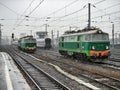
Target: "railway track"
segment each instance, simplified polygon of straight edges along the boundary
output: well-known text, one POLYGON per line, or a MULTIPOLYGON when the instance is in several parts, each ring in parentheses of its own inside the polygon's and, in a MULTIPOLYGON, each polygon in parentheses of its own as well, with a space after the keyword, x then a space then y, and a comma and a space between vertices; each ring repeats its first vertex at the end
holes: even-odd
MULTIPOLYGON (((47 56, 44 56, 46 60, 47 57, 50 62, 52 61, 52 63, 56 64, 56 61, 58 63, 57 66, 58 64, 61 68, 64 67, 64 71, 65 70, 71 73, 71 72, 75 72, 71 74, 77 73, 78 77, 80 75, 83 77, 88 78, 88 79, 96 82, 110 88, 110 89, 119 90, 120 88, 120 84, 119 86, 120 80, 112 77, 106 76, 102 74, 94 73, 96 72, 91 72, 88 70, 84 69, 80 67, 78 67, 72 64, 63 62, 59 60, 55 59, 48 58, 50 57, 46 55, 47 56), (71 70, 67 68, 72 68, 72 70, 71 70)), ((34 54, 35 57, 38 57, 38 55, 34 54)))
POLYGON ((116 60, 118 59, 112 58, 108 61, 103 63, 105 64, 112 68, 114 68, 118 70, 120 70, 120 61, 116 60))
MULTIPOLYGON (((99 63, 94 63, 102 67, 106 67, 104 66, 107 65, 107 67, 117 70, 120 70, 120 58, 110 58, 110 60, 105 62, 99 63), (105 65, 102 65, 103 64, 105 65)), ((47 50, 44 52, 48 52, 52 55, 54 55, 58 57, 64 57, 60 55, 59 56, 58 52, 54 51, 47 51, 47 50)), ((90 63, 89 61, 88 65, 90 63)), ((41 51, 40 49, 39 51, 41 51)), ((85 63, 85 62, 84 61, 84 63, 85 63)), ((87 63, 87 62, 86 61, 86 63, 87 63)))
POLYGON ((17 64, 22 70, 23 73, 24 71, 25 76, 31 80, 32 83, 33 81, 34 86, 35 87, 31 89, 38 90, 71 90, 53 77, 44 71, 40 68, 34 64, 30 62, 26 58, 21 56, 18 54, 16 53, 18 52, 14 52, 10 49, 10 51, 9 50, 8 51, 9 47, 6 51, 12 56, 17 64), (11 51, 12 51, 12 53, 10 52, 11 51))
MULTIPOLYGON (((80 76, 81 76, 88 79, 89 81, 93 83, 94 82, 98 83, 104 86, 101 87, 105 86, 110 89, 115 90, 119 90, 120 87, 119 82, 120 84, 120 80, 112 77, 107 76, 93 72, 91 72, 88 70, 84 69, 80 67, 79 68, 76 66, 72 64, 67 64, 69 63, 62 62, 56 59, 53 59, 49 58, 47 55, 43 57, 45 57, 44 61, 45 59, 49 59, 50 63, 52 61, 53 64, 56 64, 56 61, 58 66, 59 66, 68 72, 69 72, 79 77, 80 76), (71 70, 67 68, 72 68, 72 70, 71 70)), ((38 55, 34 54, 35 57, 38 57, 38 55)))
POLYGON ((112 49, 111 50, 111 56, 110 61, 105 64, 107 64, 114 67, 119 69, 120 71, 120 49, 114 49, 116 48, 112 49))

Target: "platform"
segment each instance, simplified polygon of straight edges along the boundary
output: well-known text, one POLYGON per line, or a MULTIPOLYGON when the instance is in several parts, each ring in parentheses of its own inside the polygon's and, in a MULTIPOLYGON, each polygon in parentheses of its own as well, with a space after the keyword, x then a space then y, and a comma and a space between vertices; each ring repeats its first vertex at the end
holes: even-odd
POLYGON ((31 89, 22 75, 17 67, 13 61, 13 60, 8 54, 4 52, 0 52, 0 90, 31 90, 31 89))

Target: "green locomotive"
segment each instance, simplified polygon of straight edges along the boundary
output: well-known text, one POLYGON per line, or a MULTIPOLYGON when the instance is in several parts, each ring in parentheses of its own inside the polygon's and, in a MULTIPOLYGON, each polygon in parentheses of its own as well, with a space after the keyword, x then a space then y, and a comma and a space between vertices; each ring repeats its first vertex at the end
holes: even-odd
POLYGON ((87 59, 97 61, 98 59, 101 60, 108 58, 109 58, 110 54, 110 46, 109 35, 98 28, 92 28, 89 30, 85 28, 86 29, 76 31, 75 33, 75 31, 67 32, 59 38, 59 52, 61 55, 68 56, 72 56, 78 59, 83 59, 83 60, 87 59))
POLYGON ((18 41, 18 48, 21 50, 28 52, 34 52, 36 49, 36 40, 37 39, 33 38, 33 36, 27 36, 20 38, 18 41))

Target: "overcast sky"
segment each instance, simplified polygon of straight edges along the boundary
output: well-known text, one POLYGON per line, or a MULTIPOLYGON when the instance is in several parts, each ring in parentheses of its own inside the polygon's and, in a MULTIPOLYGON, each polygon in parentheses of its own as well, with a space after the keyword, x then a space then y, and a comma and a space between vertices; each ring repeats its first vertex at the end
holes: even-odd
POLYGON ((3 37, 7 36, 11 36, 12 33, 14 33, 16 37, 19 37, 21 33, 26 33, 28 36, 32 31, 33 36, 35 32, 40 31, 45 31, 45 24, 49 25, 48 26, 47 31, 48 29, 49 34, 51 34, 51 30, 55 31, 54 32, 55 37, 58 30, 59 31, 61 36, 61 33, 62 35, 64 31, 69 30, 70 25, 71 26, 73 31, 75 28, 82 29, 87 26, 88 16, 88 3, 91 3, 91 19, 92 23, 91 24, 92 26, 96 26, 100 28, 104 31, 109 33, 111 38, 112 30, 112 23, 110 22, 113 22, 115 26, 115 32, 120 31, 120 0, 0 0, 0 22, 2 25, 2 35, 3 37))

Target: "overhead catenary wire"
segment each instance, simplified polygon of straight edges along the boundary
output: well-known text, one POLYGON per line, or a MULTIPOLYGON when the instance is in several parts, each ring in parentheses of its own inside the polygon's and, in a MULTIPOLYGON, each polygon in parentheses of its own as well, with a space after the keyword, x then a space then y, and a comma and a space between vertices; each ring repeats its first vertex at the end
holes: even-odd
MULTIPOLYGON (((30 15, 42 4, 44 0, 43 0, 41 1, 40 1, 38 5, 28 14, 26 16, 30 17, 28 16, 30 15)), ((24 21, 26 17, 24 17, 24 19, 20 21, 17 25, 18 26, 24 21)))
MULTIPOLYGON (((120 5, 120 3, 118 3, 113 5, 112 5, 108 7, 101 9, 99 9, 95 6, 96 5, 91 4, 94 6, 96 7, 94 8, 97 8, 98 10, 90 13, 93 13, 91 14, 95 13, 100 12, 100 11, 105 13, 106 15, 107 13, 103 11, 109 9, 110 9, 119 5, 120 5)), ((80 18, 88 14, 84 14, 79 16, 80 18)), ((71 17, 74 18, 76 17, 71 17)))
POLYGON ((98 9, 100 8, 96 7, 97 6, 92 4, 93 7, 99 10, 97 12, 101 11, 102 12, 107 13, 103 10, 111 9, 112 8, 120 5, 120 3, 116 3, 118 4, 115 4, 103 9, 98 9))
POLYGON ((119 11, 115 11, 115 12, 108 13, 101 15, 91 18, 93 19, 105 16, 111 15, 115 14, 120 13, 120 9, 119 11))
POLYGON ((47 18, 49 16, 59 12, 64 9, 70 6, 80 0, 76 0, 72 2, 59 9, 45 16, 40 18, 38 17, 29 17, 31 18, 35 18, 40 19, 47 18))
MULTIPOLYGON (((58 17, 56 19, 54 19, 54 22, 55 20, 57 21, 57 20, 59 20, 59 19, 64 19, 65 17, 67 17, 67 16, 71 16, 76 13, 75 12, 77 13, 77 11, 75 11, 71 13, 68 13, 68 14, 59 17, 59 19, 58 19, 58 17), (72 14, 72 13, 74 13, 72 14)), ((30 16, 32 14, 32 11, 34 12, 34 10, 33 10, 29 13, 30 15, 27 14, 26 16, 30 16), (31 13, 31 14, 30 14, 31 13)), ((103 10, 104 11, 106 8, 103 9, 99 9, 97 8, 98 9, 98 12, 103 10)), ((24 17, 24 19, 19 19, 19 20, 23 20, 24 21, 24 19, 27 17, 24 17)), ((18 24, 17 25, 19 25, 23 22, 21 22, 18 24)), ((100 16, 98 18, 105 14, 103 14, 100 16)), ((97 16, 92 18, 97 18, 97 16)), ((105 1, 105 0, 101 0, 101 1, 105 1)), ((120 5, 120 3, 118 3, 118 5, 120 5)), ((109 6, 111 9, 112 7, 109 6)), ((97 3, 97 4, 100 4, 100 3, 97 3)), ((51 16, 53 13, 51 13, 51 16)), ((75 0, 76 2, 77 0, 75 0)), ((113 8, 115 5, 114 5, 113 8)), ((113 14, 110 14, 113 15, 113 14)), ((82 18, 82 17, 79 17, 82 18)), ((63 10, 63 9, 61 8, 63 10)), ((117 5, 117 4, 116 4, 117 5)), ((35 8, 34 8, 35 9, 35 8)), ((108 8, 109 9, 109 8, 108 8)), ((58 12, 59 12, 59 11, 58 12)), ((79 11, 78 11, 79 12, 79 11)), ((55 12, 54 13, 55 13, 55 12)), ((57 13, 57 12, 56 12, 57 13)), ((106 13, 107 14, 107 13, 106 13)), ((25 15, 25 14, 24 14, 25 15)), ((106 15, 107 16, 107 15, 106 15)), ((78 16, 77 16, 78 17, 78 16)))
MULTIPOLYGON (((56 13, 63 9, 64 9, 69 6, 73 4, 79 0, 76 0, 71 3, 62 8, 55 11, 48 15, 48 16, 56 13)), ((75 11, 66 15, 62 16, 57 19, 52 21, 52 22, 55 21, 59 20, 60 19, 74 14, 80 11, 81 11, 81 9, 76 11, 75 11)), ((106 0, 101 0, 101 1, 94 3, 97 4, 104 2, 106 0)), ((41 19, 43 18, 38 18, 41 19)), ((85 5, 84 7, 86 7, 85 5)), ((44 26, 43 24, 42 26, 44 26)), ((47 17, 47 16, 46 15, 46 17, 47 17)), ((44 18, 45 18, 45 17, 44 16, 44 18)))
MULTIPOLYGON (((52 21, 52 22, 55 21, 56 21, 62 18, 72 15, 81 11, 87 6, 85 5, 84 4, 83 8, 82 8, 78 10, 68 14, 60 17, 57 19, 52 21)), ((100 2, 104 1, 106 0, 103 0, 100 2)), ((98 3, 97 2, 97 4, 98 4, 98 3)), ((42 26, 43 26, 43 25, 42 24, 42 26)))
POLYGON ((45 1, 43 0, 41 1, 40 1, 38 5, 28 14, 28 16, 32 14, 40 5, 45 1))
POLYGON ((102 0, 100 1, 99 1, 93 4, 95 4, 96 5, 101 3, 107 0, 102 0))
POLYGON ((1 4, 3 6, 12 12, 17 15, 21 15, 15 11, 4 4, 0 2, 0 6, 1 4))
MULTIPOLYGON (((72 2, 61 8, 51 13, 44 17, 40 18, 36 17, 31 17, 34 18, 41 19, 47 17, 60 11, 70 6, 80 0, 76 0, 72 2)), ((101 1, 94 3, 97 4, 101 3, 106 0, 101 0, 101 1)), ((76 10, 75 12, 77 12, 76 10)), ((79 10, 78 9, 78 11, 79 11, 79 10)))
MULTIPOLYGON (((53 20, 48 23, 50 23, 58 20, 65 17, 72 15, 81 11, 87 6, 85 5, 86 6, 82 6, 84 7, 80 9, 71 13, 69 13, 69 14, 58 17, 57 18, 56 20, 53 20)), ((71 3, 66 6, 60 9, 61 10, 65 8, 66 7, 70 6, 70 5, 74 3, 71 3)), ((45 25, 43 24, 41 25, 39 26, 41 27, 45 25)), ((73 2, 77 1, 79 0, 76 0, 73 2)), ((43 18, 38 18, 41 19, 43 18)), ((55 10, 55 12, 56 12, 56 11, 55 10)), ((52 14, 52 13, 51 12, 51 14, 52 14)))
MULTIPOLYGON (((120 11, 115 11, 117 12, 107 13, 104 15, 99 16, 97 17, 93 17, 96 18, 101 17, 101 16, 105 16, 115 14, 119 13, 120 11)), ((113 5, 106 8, 104 9, 108 9, 109 7, 109 9, 115 6, 120 5, 120 3, 113 5)), ((68 25, 67 24, 67 26, 68 26, 68 25)))
MULTIPOLYGON (((80 0, 76 0, 72 2, 57 10, 51 13, 44 17, 39 18, 37 17, 28 17, 30 18, 34 18, 41 19, 45 19, 49 16, 58 12, 72 5, 78 1, 80 0)), ((43 25, 45 24, 41 25, 41 26, 45 26, 43 25)), ((58 16, 57 18, 59 18, 58 16)))
POLYGON ((80 0, 76 0, 72 2, 61 8, 47 15, 48 16, 49 16, 58 12, 70 6, 80 0))
POLYGON ((18 21, 22 18, 23 15, 25 18, 25 14, 26 12, 30 7, 35 0, 32 0, 28 6, 21 15, 20 18, 19 17, 17 21, 16 21, 14 26, 16 26, 18 21))
MULTIPOLYGON (((78 10, 73 12, 66 15, 61 16, 59 17, 55 20, 50 21, 49 23, 57 21, 61 19, 62 18, 72 15, 81 11, 84 10, 84 9, 86 6, 87 5, 83 6, 84 7, 78 10)), ((43 25, 45 24, 41 25, 42 28, 43 25)))
MULTIPOLYGON (((28 6, 24 11, 21 16, 25 16, 26 11, 30 8, 32 4, 35 0, 32 0, 28 6)), ((20 18, 21 18, 21 17, 20 16, 20 18)))
MULTIPOLYGON (((114 7, 120 5, 120 3, 114 4, 115 5, 109 6, 110 7, 104 8, 104 9, 101 9, 103 11, 104 9, 109 9, 114 7)), ((106 12, 104 16, 110 15, 118 12, 108 13, 108 14, 106 12)), ((95 17, 95 18, 103 17, 103 16, 98 16, 98 17, 95 17)), ((99 12, 99 10, 92 13, 99 12)), ((85 14, 83 16, 87 15, 87 14, 85 14)), ((79 16, 81 18, 81 16, 79 16)), ((94 19, 94 17, 92 19, 94 19)), ((77 18, 77 19, 79 19, 77 18)), ((119 22, 117 21, 117 22, 119 22)), ((118 13, 119 13, 119 12, 118 13)), ((81 21, 81 20, 80 20, 81 21)), ((108 22, 108 21, 107 21, 108 22)), ((110 21, 109 21, 110 22, 110 21)), ((68 26, 68 25, 67 26, 68 26)))

